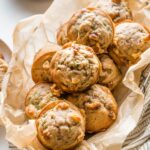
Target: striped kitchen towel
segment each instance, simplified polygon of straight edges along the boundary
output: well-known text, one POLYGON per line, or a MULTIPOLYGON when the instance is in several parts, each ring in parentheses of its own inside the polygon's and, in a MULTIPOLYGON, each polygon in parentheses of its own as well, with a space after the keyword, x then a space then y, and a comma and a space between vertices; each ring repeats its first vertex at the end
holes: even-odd
POLYGON ((150 136, 150 63, 144 70, 141 76, 141 78, 140 87, 143 92, 145 96, 145 102, 143 110, 139 120, 136 127, 130 132, 123 144, 122 149, 125 150, 150 150, 150 140, 149 142, 150 136))

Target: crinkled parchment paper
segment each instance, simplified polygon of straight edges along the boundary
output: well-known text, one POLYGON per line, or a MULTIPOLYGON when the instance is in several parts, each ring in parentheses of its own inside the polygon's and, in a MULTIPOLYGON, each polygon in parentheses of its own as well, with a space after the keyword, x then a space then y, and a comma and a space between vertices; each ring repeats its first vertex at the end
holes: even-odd
MULTIPOLYGON (((36 138, 36 130, 34 125, 34 121, 27 121, 24 111, 24 102, 27 91, 32 87, 34 83, 31 78, 31 67, 34 55, 40 49, 48 42, 56 42, 55 38, 58 27, 66 20, 77 10, 88 5, 95 0, 55 0, 48 10, 43 15, 39 15, 33 16, 22 21, 18 23, 13 34, 14 48, 9 68, 3 83, 3 88, 0 94, 1 102, 0 108, 0 112, 1 120, 6 129, 6 139, 21 149, 25 148, 35 150, 33 149, 40 150, 44 149, 40 144, 36 138)), ((144 96, 138 86, 141 72, 143 67, 150 63, 150 49, 141 55, 141 60, 135 65, 129 68, 124 78, 123 83, 117 87, 114 93, 119 105, 119 111, 117 120, 108 130, 104 132, 98 133, 91 137, 87 140, 83 141, 81 145, 75 149, 82 150, 119 150, 128 133, 135 127, 142 110, 144 102, 144 96)), ((136 21, 141 22, 148 26, 150 23, 150 8, 147 3, 141 1, 135 0, 129 0, 130 7, 133 10, 133 14, 136 21)))

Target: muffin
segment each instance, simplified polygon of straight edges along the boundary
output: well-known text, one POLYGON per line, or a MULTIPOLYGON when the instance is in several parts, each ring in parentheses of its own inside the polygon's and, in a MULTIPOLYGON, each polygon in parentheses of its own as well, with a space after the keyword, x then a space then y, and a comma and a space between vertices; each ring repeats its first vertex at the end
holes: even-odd
POLYGON ((68 92, 73 92, 82 91, 86 89, 88 87, 97 82, 98 78, 99 78, 99 74, 101 70, 101 65, 97 57, 94 53, 91 48, 86 46, 73 43, 69 43, 64 46, 64 49, 61 50, 57 52, 56 53, 53 57, 50 64, 50 68, 51 76, 53 80, 63 91, 68 92))
POLYGON ((116 26, 114 40, 113 44, 108 48, 109 53, 115 62, 119 65, 129 66, 135 63, 139 60, 140 56, 146 49, 150 47, 150 34, 149 30, 140 24, 135 22, 122 22, 116 26))
POLYGON ((66 101, 60 101, 62 100, 58 101, 55 101, 51 102, 45 107, 44 108, 40 114, 39 117, 36 121, 37 130, 38 136, 39 141, 46 147, 49 149, 56 150, 62 150, 71 149, 78 144, 83 141, 85 133, 85 119, 83 115, 80 112, 77 107, 76 107, 72 104, 66 101))
POLYGON ((110 17, 99 9, 93 8, 82 8, 84 9, 80 10, 74 14, 71 18, 59 31, 57 35, 57 40, 59 44, 63 45, 65 40, 63 40, 64 37, 68 39, 67 40, 71 41, 75 41, 79 44, 87 45, 88 46, 92 47, 94 51, 98 54, 103 53, 107 50, 108 47, 112 42, 114 34, 114 29, 112 21, 110 17), (67 28, 64 30, 62 30, 62 28, 67 28))
POLYGON ((0 53, 0 59, 4 59, 4 57, 2 53, 0 53))
POLYGON ((116 119, 117 115, 117 104, 110 90, 106 87, 102 86, 98 84, 94 84, 94 85, 90 87, 91 88, 86 91, 81 93, 74 93, 68 96, 67 99, 69 101, 76 105, 79 108, 84 110, 85 111, 86 119, 86 131, 90 133, 92 133, 106 130, 107 128, 111 126, 116 119))
POLYGON ((48 102, 57 100, 58 98, 56 97, 60 97, 62 93, 62 91, 55 85, 57 84, 40 83, 37 84, 31 88, 26 97, 25 102, 25 111, 27 116, 31 119, 37 118, 37 117, 39 114, 41 110, 48 102))
POLYGON ((4 56, 0 55, 1 56, 2 56, 0 59, 0 91, 2 87, 2 82, 4 77, 6 73, 8 68, 8 64, 6 62, 2 57, 4 56))
POLYGON ((125 0, 98 0, 98 1, 95 6, 95 7, 99 8, 109 15, 112 19, 114 23, 118 23, 124 20, 132 20, 132 16, 131 11, 128 6, 128 2, 125 0))
POLYGON ((67 30, 68 22, 64 23, 66 24, 61 25, 57 32, 58 33, 57 36, 57 42, 59 45, 63 45, 69 42, 69 40, 67 36, 67 30))
POLYGON ((102 55, 98 55, 98 59, 99 58, 102 65, 102 71, 100 73, 98 83, 107 87, 111 90, 113 90, 120 82, 122 78, 121 74, 115 63, 113 61, 109 56, 105 54, 100 54, 102 55))
POLYGON ((52 58, 56 51, 60 50, 60 47, 58 45, 52 44, 48 43, 50 44, 48 44, 39 51, 35 56, 32 67, 31 72, 33 81, 36 83, 41 82, 50 82, 52 81, 51 78, 49 71, 49 66, 52 58))

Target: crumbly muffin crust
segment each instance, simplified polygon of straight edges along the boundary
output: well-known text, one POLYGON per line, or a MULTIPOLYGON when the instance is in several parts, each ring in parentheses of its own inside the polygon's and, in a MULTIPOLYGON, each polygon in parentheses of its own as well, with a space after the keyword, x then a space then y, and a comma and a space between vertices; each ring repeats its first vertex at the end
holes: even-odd
POLYGON ((28 93, 25 100, 25 111, 27 116, 32 119, 37 118, 42 108, 47 105, 50 101, 54 101, 59 99, 57 98, 60 97, 62 93, 62 91, 55 85, 57 84, 40 83, 38 84, 37 84, 31 88, 31 89, 28 93))
POLYGON ((101 65, 97 57, 94 53, 91 48, 86 46, 72 43, 68 43, 70 44, 65 45, 63 50, 58 51, 53 57, 51 61, 50 68, 52 78, 55 83, 63 90, 67 92, 73 92, 80 91, 84 90, 93 84, 97 82, 99 75, 100 70, 101 72, 101 65))
POLYGON ((38 137, 42 144, 48 148, 55 150, 64 150, 69 149, 80 143, 84 138, 85 126, 85 120, 84 118, 77 108, 72 104, 65 101, 56 101, 51 103, 50 103, 44 108, 36 122, 37 127, 38 137))
POLYGON ((97 4, 96 5, 97 8, 99 8, 108 14, 112 19, 114 23, 118 23, 124 20, 130 20, 128 19, 132 20, 132 14, 130 8, 129 10, 128 2, 125 0, 98 0, 97 4))
POLYGON ((102 71, 100 73, 98 83, 103 85, 107 87, 111 90, 113 90, 120 82, 122 78, 122 76, 119 70, 116 65, 113 61, 109 56, 105 54, 100 54, 102 55, 98 55, 98 59, 99 58, 102 65, 102 71))
POLYGON ((63 28, 67 28, 67 30, 60 30, 57 35, 57 40, 59 44, 63 45, 64 43, 59 41, 66 41, 62 39, 64 38, 65 40, 67 37, 67 41, 76 41, 77 43, 86 45, 92 47, 95 52, 99 54, 100 53, 104 53, 107 49, 107 48, 112 42, 114 34, 114 27, 111 18, 106 14, 99 9, 93 8, 85 8, 81 10, 80 10, 74 14, 68 22, 64 25, 63 24, 63 28), (60 32, 63 31, 65 32, 60 32))
POLYGON ((90 133, 102 131, 106 130, 116 119, 117 117, 117 104, 112 94, 108 88, 100 85, 98 84, 94 84, 94 85, 90 87, 90 89, 84 92, 80 93, 75 93, 68 96, 67 99, 69 101, 76 105, 77 107, 84 110, 85 111, 86 119, 86 131, 90 133))
POLYGON ((119 65, 124 65, 129 66, 137 62, 137 61, 140 57, 140 56, 146 49, 150 47, 150 34, 149 30, 140 24, 135 22, 123 22, 119 24, 116 27, 115 33, 114 40, 113 44, 108 48, 109 53, 115 62, 119 65))

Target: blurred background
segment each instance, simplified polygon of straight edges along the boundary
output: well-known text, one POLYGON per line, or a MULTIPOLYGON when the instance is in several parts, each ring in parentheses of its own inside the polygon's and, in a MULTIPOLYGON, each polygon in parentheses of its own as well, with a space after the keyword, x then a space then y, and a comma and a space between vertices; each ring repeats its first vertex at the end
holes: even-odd
POLYGON ((4 40, 11 48, 12 46, 12 41, 11 37, 13 32, 13 30, 17 22, 20 21, 20 20, 33 15, 38 14, 44 13, 50 5, 52 1, 53 0, 0 0, 0 39, 4 40))
MULTIPOLYGON (((12 34, 15 26, 20 20, 25 18, 36 14, 40 14, 44 13, 51 4, 52 2, 52 0, 0 0, 0 39, 1 39, 6 42, 6 43, 12 50, 12 34)), ((9 148, 8 143, 4 138, 5 134, 5 129, 2 127, 0 127, 0 150, 16 150, 11 144, 9 148)))

